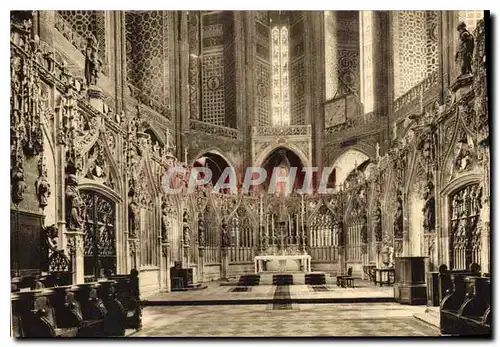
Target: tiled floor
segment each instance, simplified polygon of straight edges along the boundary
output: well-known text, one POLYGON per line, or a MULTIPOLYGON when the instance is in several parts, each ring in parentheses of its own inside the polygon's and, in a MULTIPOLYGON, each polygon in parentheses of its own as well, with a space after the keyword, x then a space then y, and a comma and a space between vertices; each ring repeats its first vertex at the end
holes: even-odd
MULTIPOLYGON (((259 299, 273 299, 274 294, 276 289, 276 285, 264 285, 252 286, 250 291, 232 291, 236 287, 226 286, 221 286, 219 282, 209 282, 207 288, 202 290, 182 292, 159 293, 155 295, 148 297, 146 301, 188 301, 211 300, 236 300, 259 299)), ((328 284, 324 287, 328 290, 316 291, 310 286, 302 284, 295 284, 290 286, 290 295, 291 299, 343 298, 394 298, 393 287, 378 287, 367 281, 358 280, 355 288, 345 288, 339 287, 334 284, 328 284)))
POLYGON ((293 304, 291 308, 286 310, 278 310, 271 305, 259 305, 156 307, 146 307, 143 311, 143 329, 131 336, 138 337, 261 337, 328 336, 438 336, 437 331, 432 329, 412 316, 417 313, 426 311, 424 306, 407 306, 394 303, 360 303, 358 304, 293 304))

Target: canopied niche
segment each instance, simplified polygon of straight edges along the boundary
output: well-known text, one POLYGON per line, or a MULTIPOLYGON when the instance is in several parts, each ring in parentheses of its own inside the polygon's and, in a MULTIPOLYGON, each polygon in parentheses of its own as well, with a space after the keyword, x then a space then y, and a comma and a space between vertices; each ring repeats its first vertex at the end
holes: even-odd
MULTIPOLYGON (((298 155, 293 151, 284 147, 277 147, 266 157, 261 165, 266 171, 267 177, 262 187, 265 191, 269 191, 274 169, 278 170, 280 177, 290 176, 291 168, 297 168, 295 179, 292 190, 295 191, 302 188, 304 177, 302 170, 304 166, 298 155)), ((292 192, 286 192, 286 183, 282 182, 278 182, 275 190, 276 194, 282 194, 286 195, 292 192)))

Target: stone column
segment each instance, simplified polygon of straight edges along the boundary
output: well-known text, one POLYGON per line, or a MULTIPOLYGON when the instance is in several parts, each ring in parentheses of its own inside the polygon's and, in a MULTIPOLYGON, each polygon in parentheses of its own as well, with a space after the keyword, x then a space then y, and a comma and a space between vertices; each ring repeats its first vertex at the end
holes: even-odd
POLYGON ((84 283, 84 243, 83 239, 84 233, 81 231, 74 230, 76 231, 68 231, 65 233, 66 245, 66 249, 68 252, 71 261, 72 271, 73 271, 72 278, 72 284, 79 284, 84 283))
POLYGON ((161 280, 160 284, 161 290, 168 292, 172 291, 171 290, 170 267, 171 258, 170 251, 170 244, 171 243, 167 242, 165 243, 161 243, 161 251, 162 258, 161 267, 163 270, 161 276, 161 280))
POLYGON ((197 264, 198 268, 198 282, 203 282, 204 280, 204 253, 205 247, 202 245, 201 244, 198 248, 198 260, 197 264))
POLYGON ((221 250, 221 279, 226 279, 228 278, 229 266, 229 256, 228 247, 222 247, 221 250))

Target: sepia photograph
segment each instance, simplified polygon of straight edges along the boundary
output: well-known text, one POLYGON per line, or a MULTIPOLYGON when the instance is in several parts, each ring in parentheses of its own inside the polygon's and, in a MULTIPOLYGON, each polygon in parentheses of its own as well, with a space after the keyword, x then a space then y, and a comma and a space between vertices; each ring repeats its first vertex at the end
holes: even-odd
POLYGON ((320 10, 201 10, 122 10, 10 10, 10 193, 10 250, 10 338, 223 338, 454 337, 491 338, 491 279, 490 200, 491 177, 489 97, 491 53, 490 14, 488 10, 327 10, 320 10))

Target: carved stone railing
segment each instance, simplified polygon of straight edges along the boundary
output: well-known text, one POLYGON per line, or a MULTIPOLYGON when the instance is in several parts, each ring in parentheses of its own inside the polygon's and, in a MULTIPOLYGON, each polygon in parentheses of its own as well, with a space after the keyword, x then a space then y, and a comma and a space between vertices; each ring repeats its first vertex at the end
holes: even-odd
POLYGON ((199 131, 205 133, 234 139, 238 139, 240 132, 236 129, 212 124, 200 121, 194 120, 190 120, 190 129, 192 130, 199 131))
POLYGON ((311 125, 292 125, 290 126, 272 126, 268 127, 256 126, 252 127, 252 136, 288 136, 307 135, 311 135, 311 125))
POLYGON ((145 105, 149 106, 150 108, 159 113, 170 119, 170 111, 169 107, 162 102, 152 96, 147 94, 139 88, 130 84, 128 84, 132 97, 138 100, 145 105))
POLYGON ((426 78, 421 82, 407 92, 394 101, 393 106, 395 112, 399 111, 400 109, 409 104, 413 101, 423 96, 423 94, 429 90, 438 83, 438 73, 434 72, 426 78))
POLYGON ((374 123, 378 120, 378 116, 376 111, 371 112, 367 113, 360 117, 349 119, 348 118, 346 122, 330 127, 324 129, 325 135, 330 135, 350 128, 366 124, 374 123))
POLYGON ((86 43, 86 39, 84 38, 73 29, 70 23, 68 23, 57 11, 53 11, 55 12, 55 27, 73 46, 77 48, 80 52, 85 53, 86 43))

